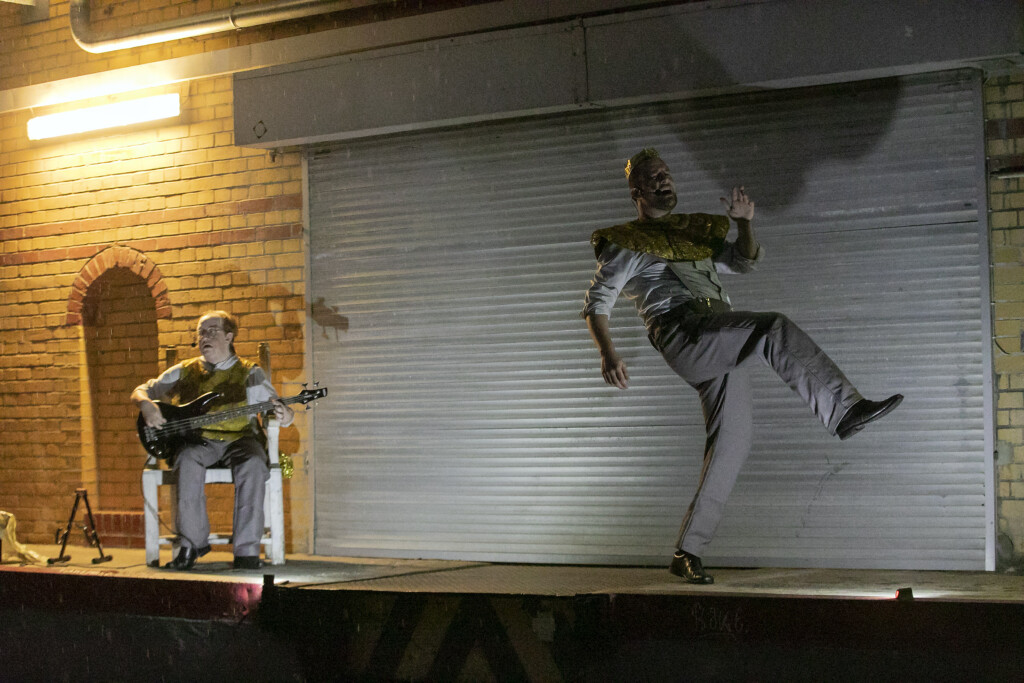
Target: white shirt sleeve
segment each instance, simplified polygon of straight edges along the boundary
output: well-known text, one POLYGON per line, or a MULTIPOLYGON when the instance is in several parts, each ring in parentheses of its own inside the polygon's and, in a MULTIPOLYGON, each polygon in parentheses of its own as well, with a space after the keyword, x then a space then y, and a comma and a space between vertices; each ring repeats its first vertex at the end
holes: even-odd
POLYGON ((753 258, 748 258, 742 255, 732 242, 727 242, 722 252, 714 258, 716 271, 721 273, 736 274, 748 273, 756 269, 757 265, 763 259, 765 250, 759 243, 758 250, 753 258))
POLYGON ((608 241, 602 250, 597 262, 596 272, 585 295, 582 318, 597 314, 609 316, 616 301, 623 288, 636 272, 637 256, 634 252, 608 241))

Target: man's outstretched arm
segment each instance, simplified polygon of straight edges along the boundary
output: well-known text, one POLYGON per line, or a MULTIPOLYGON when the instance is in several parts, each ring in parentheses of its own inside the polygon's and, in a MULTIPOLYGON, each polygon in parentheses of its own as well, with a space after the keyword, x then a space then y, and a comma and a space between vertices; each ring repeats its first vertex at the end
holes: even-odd
POLYGON ((616 352, 609 333, 608 316, 601 314, 591 314, 586 318, 589 331, 601 355, 601 363, 602 375, 606 383, 621 389, 627 389, 629 377, 626 365, 616 352))

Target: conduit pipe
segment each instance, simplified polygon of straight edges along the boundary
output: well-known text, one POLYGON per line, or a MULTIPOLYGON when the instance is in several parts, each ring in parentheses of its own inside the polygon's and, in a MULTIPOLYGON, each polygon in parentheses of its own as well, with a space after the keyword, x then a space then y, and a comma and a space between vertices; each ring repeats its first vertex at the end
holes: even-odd
POLYGON ((96 34, 90 23, 90 0, 71 0, 69 12, 71 32, 75 41, 82 49, 91 53, 101 53, 238 29, 248 28, 334 12, 344 11, 376 4, 381 0, 284 0, 245 6, 235 6, 227 9, 131 29, 103 34, 96 34))

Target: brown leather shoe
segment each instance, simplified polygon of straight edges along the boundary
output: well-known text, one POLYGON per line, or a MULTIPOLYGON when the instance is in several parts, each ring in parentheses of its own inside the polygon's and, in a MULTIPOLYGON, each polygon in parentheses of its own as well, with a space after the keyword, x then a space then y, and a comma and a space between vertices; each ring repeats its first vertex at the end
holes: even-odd
POLYGON ((895 394, 882 401, 871 401, 867 399, 862 399, 853 405, 844 416, 836 428, 836 433, 841 440, 845 440, 861 430, 868 424, 885 416, 897 407, 902 401, 904 397, 900 394, 895 394))
POLYGON ((690 583, 699 584, 713 584, 714 580, 712 576, 708 575, 702 565, 701 558, 681 550, 677 550, 674 556, 669 569, 670 573, 680 577, 690 583))

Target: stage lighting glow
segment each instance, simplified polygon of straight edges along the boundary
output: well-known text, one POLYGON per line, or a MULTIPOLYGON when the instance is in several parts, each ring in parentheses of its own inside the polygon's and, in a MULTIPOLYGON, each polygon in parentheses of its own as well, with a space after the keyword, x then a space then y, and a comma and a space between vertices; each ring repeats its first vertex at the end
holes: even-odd
POLYGON ((175 93, 149 97, 37 117, 28 121, 28 136, 30 140, 37 140, 112 128, 175 117, 180 114, 180 94, 175 93))

